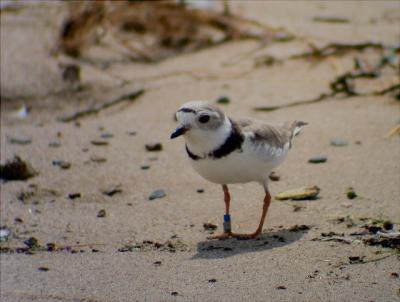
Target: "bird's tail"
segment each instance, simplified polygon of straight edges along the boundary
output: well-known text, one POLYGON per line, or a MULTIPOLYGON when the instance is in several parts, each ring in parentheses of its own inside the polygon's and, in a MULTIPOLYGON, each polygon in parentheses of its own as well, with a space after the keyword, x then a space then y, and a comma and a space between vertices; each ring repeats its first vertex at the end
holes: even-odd
POLYGON ((292 138, 298 134, 304 126, 308 125, 308 123, 301 121, 294 121, 291 126, 292 136, 292 138))

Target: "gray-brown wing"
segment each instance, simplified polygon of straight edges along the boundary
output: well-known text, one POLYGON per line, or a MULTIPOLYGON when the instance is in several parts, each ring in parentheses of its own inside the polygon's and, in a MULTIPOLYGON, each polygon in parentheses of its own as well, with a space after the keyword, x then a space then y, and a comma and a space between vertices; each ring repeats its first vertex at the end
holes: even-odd
POLYGON ((251 138, 257 143, 265 143, 271 146, 278 148, 282 148, 287 142, 291 143, 291 140, 306 123, 297 121, 292 122, 288 122, 280 125, 271 125, 261 121, 254 120, 248 119, 235 120, 235 121, 243 133, 249 132, 252 133, 251 138))

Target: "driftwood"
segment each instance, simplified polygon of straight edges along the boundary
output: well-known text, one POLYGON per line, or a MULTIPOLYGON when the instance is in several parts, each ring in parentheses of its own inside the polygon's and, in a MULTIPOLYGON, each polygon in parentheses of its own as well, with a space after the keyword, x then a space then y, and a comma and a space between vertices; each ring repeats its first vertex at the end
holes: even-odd
POLYGON ((80 1, 70 3, 70 12, 62 25, 57 43, 57 50, 74 57, 80 57, 85 49, 109 36, 114 38, 112 44, 118 44, 126 49, 128 59, 144 62, 154 62, 171 56, 221 44, 230 40, 253 39, 263 41, 280 40, 291 35, 280 29, 274 29, 263 24, 228 13, 225 6, 225 13, 208 10, 193 9, 188 6, 179 4, 174 1, 80 1))
POLYGON ((144 89, 140 89, 136 91, 128 94, 123 95, 115 99, 107 101, 103 103, 85 109, 80 111, 78 111, 70 115, 62 116, 57 118, 58 121, 65 122, 70 122, 78 119, 85 116, 98 113, 102 110, 110 107, 125 101, 133 101, 138 97, 144 93, 144 89))

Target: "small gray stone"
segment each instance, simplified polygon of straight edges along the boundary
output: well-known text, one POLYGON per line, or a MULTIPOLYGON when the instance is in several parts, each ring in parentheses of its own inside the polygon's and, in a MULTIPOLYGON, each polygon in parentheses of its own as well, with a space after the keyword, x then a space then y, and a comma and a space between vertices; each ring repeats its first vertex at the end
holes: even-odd
POLYGON ((152 192, 148 198, 150 200, 152 200, 165 197, 166 195, 165 191, 161 189, 157 190, 156 190, 152 192))
POLYGON ((61 143, 57 141, 53 141, 49 142, 48 146, 52 148, 57 148, 61 146, 61 143))
POLYGON ((91 156, 90 159, 92 162, 99 163, 103 163, 107 161, 108 160, 104 157, 98 156, 93 155, 95 156, 91 156))
POLYGON ((101 136, 101 138, 106 139, 113 138, 113 134, 111 133, 102 133, 101 136))
POLYGON ((55 166, 59 166, 62 169, 68 169, 72 166, 71 165, 69 162, 61 160, 55 160, 51 163, 55 166))
POLYGON ((32 139, 28 137, 24 137, 22 136, 20 137, 8 137, 8 141, 12 144, 16 144, 23 145, 31 144, 32 140, 32 139))
POLYGON ((332 139, 331 138, 330 144, 333 146, 346 146, 348 145, 348 141, 344 139, 336 138, 332 139))
POLYGON ((327 161, 327 157, 325 156, 315 156, 311 157, 308 161, 310 163, 325 163, 327 161))

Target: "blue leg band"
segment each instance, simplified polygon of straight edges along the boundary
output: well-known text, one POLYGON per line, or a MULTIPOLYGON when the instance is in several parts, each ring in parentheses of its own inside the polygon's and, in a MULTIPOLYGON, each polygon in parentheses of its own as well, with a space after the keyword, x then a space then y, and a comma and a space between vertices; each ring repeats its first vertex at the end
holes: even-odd
POLYGON ((223 224, 224 232, 227 233, 231 232, 231 218, 229 214, 225 214, 227 215, 224 215, 224 222, 223 224))

